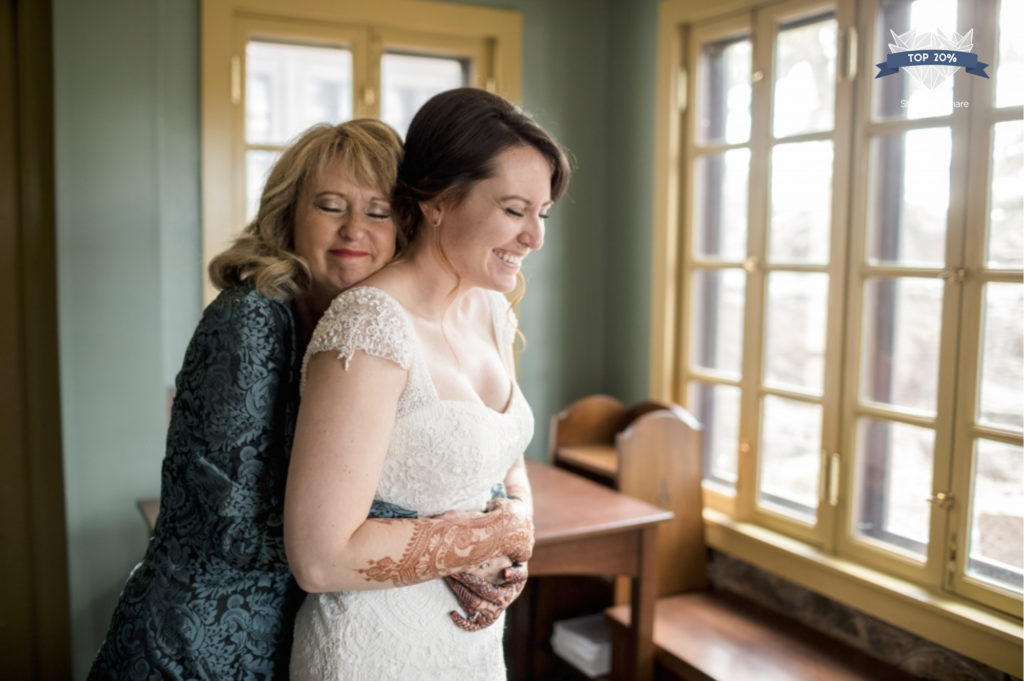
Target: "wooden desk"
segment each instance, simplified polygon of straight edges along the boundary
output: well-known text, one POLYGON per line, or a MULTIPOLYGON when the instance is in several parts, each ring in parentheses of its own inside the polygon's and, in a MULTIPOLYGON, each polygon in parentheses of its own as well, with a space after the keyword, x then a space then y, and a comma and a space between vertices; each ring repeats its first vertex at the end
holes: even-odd
POLYGON ((534 496, 535 548, 528 567, 531 576, 560 575, 619 575, 631 578, 631 622, 629 659, 613 661, 613 668, 619 676, 630 681, 651 681, 654 667, 653 619, 657 588, 657 524, 673 518, 672 513, 599 485, 569 472, 540 462, 527 460, 527 469, 534 496))
MULTIPOLYGON (((673 518, 672 513, 607 488, 564 470, 537 461, 527 460, 527 469, 534 497, 535 548, 528 567, 531 576, 560 575, 619 575, 631 578, 630 616, 635 625, 630 632, 629 659, 613 661, 614 670, 622 669, 621 677, 628 681, 650 681, 653 676, 654 651, 653 634, 654 609, 657 593, 657 524, 673 518)), ((154 526, 159 506, 159 499, 139 500, 138 505, 150 528, 154 526)))

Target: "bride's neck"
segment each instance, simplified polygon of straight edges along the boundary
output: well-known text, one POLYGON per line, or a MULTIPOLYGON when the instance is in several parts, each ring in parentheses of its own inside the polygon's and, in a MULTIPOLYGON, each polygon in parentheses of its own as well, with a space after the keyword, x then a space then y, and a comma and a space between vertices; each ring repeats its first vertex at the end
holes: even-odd
POLYGON ((458 311, 466 301, 471 288, 461 285, 458 276, 450 264, 443 260, 436 248, 423 247, 410 251, 407 256, 394 263, 395 273, 403 283, 402 287, 406 294, 407 304, 414 312, 428 319, 440 319, 443 313, 447 319, 454 312, 458 311))

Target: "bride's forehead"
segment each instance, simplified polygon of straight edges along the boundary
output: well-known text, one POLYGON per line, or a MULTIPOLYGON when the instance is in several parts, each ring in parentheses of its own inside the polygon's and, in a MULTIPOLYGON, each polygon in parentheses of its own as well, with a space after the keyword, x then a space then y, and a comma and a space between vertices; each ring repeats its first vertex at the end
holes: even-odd
POLYGON ((483 180, 478 184, 505 187, 517 194, 527 195, 531 201, 542 203, 549 200, 551 169, 547 159, 535 148, 528 146, 524 147, 510 147, 499 154, 494 160, 494 172, 490 177, 483 180))

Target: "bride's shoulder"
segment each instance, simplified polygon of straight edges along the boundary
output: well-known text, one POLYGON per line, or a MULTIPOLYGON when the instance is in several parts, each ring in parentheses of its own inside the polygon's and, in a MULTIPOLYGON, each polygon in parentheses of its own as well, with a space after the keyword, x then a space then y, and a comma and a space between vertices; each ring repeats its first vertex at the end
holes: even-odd
POLYGON ((320 326, 334 324, 343 320, 364 319, 370 321, 374 320, 379 321, 400 319, 405 316, 404 308, 397 298, 385 289, 375 286, 361 283, 339 294, 332 302, 320 321, 320 326))
POLYGON ((346 368, 357 351, 391 360, 406 370, 410 367, 413 355, 413 335, 406 312, 397 301, 383 290, 370 286, 356 285, 336 297, 317 325, 307 348, 306 359, 318 353, 333 351, 343 360, 346 368))

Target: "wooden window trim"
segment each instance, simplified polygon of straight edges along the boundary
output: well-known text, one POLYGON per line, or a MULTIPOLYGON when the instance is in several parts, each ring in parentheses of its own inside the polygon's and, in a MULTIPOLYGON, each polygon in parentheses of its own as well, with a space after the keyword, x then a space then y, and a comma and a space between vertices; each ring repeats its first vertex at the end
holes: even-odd
MULTIPOLYGON (((704 513, 707 545, 792 580, 800 585, 1008 673, 1019 675, 1023 639, 1020 619, 971 602, 962 597, 922 586, 833 555, 828 547, 818 548, 755 524, 738 521, 721 511, 706 506, 704 513)), ((686 213, 685 171, 679 159, 688 154, 684 134, 692 116, 695 78, 686 72, 686 48, 690 25, 752 11, 766 2, 762 0, 725 0, 710 6, 698 6, 685 0, 666 0, 659 5, 654 160, 654 232, 652 258, 652 320, 649 383, 653 399, 676 399, 685 360, 679 349, 686 322, 680 313, 679 299, 683 288, 684 263, 677 225, 686 213)), ((841 12, 851 12, 855 2, 837 0, 841 12)), ((862 71, 873 55, 861 54, 857 68, 862 71)), ((716 495, 705 488, 705 499, 716 495)))
MULTIPOLYGON (((244 101, 240 56, 237 52, 239 24, 248 19, 287 25, 288 21, 356 27, 376 33, 371 42, 409 42, 412 36, 436 36, 437 50, 462 52, 471 41, 486 43, 488 74, 481 74, 481 84, 514 102, 520 102, 522 82, 522 18, 519 12, 417 0, 382 0, 340 3, 330 0, 294 0, 285 7, 276 0, 203 0, 201 11, 201 143, 203 304, 210 302, 216 293, 205 272, 212 257, 225 249, 244 222, 244 169, 236 168, 243 131, 242 101, 232 103, 232 78, 240 100, 244 101)), ((359 94, 369 78, 356 74, 354 116, 376 115, 376 106, 363 107, 359 94)))

